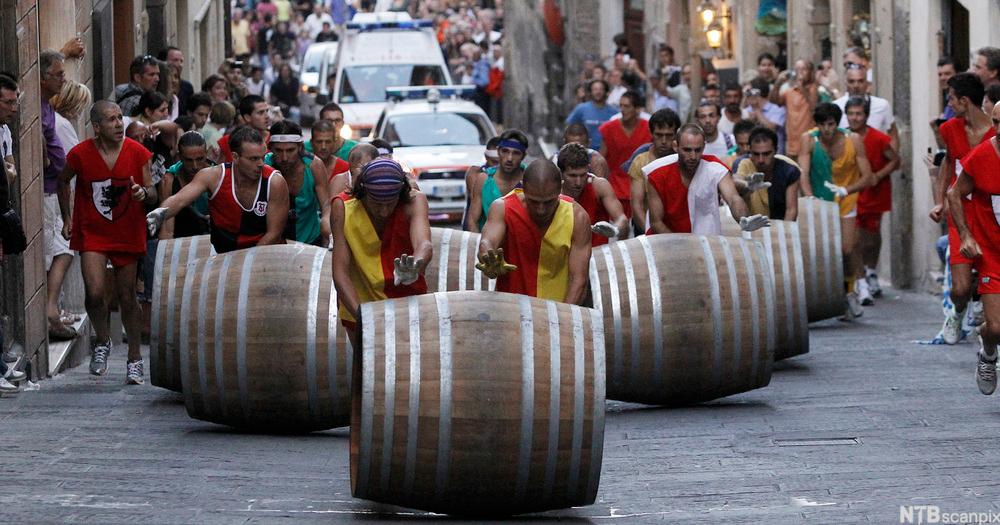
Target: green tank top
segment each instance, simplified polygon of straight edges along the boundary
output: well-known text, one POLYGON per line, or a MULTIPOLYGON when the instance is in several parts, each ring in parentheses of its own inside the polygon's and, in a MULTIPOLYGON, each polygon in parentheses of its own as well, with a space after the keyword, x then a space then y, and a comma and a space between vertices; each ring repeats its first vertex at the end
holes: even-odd
MULTIPOLYGON (((497 170, 496 166, 485 169, 487 177, 482 189, 481 196, 483 210, 478 222, 479 231, 482 231, 488 217, 489 209, 492 203, 503 196, 500 191, 495 181, 494 176, 497 170)), ((518 183, 515 187, 520 188, 522 184, 518 183)), ((526 165, 522 163, 522 172, 526 165)))
POLYGON ((835 201, 833 193, 823 183, 832 181, 832 160, 819 142, 819 130, 813 130, 809 133, 814 139, 812 152, 810 162, 810 183, 812 187, 813 195, 817 198, 828 201, 835 201))
MULTIPOLYGON (((315 182, 311 167, 312 157, 301 157, 305 165, 303 172, 303 181, 300 190, 291 203, 288 223, 286 224, 285 239, 293 239, 300 242, 314 244, 317 240, 321 233, 320 222, 320 209, 318 199, 315 190, 315 182)), ((265 157, 265 163, 273 167, 273 153, 268 153, 265 157)))

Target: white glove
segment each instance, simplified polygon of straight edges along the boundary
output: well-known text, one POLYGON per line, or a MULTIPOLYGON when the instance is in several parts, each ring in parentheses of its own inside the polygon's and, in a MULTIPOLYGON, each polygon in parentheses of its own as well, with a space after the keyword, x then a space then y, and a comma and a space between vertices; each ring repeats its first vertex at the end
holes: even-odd
POLYGON ((163 207, 159 207, 147 214, 146 219, 150 236, 155 236, 161 227, 163 223, 167 218, 168 208, 163 207))
POLYGON ((770 221, 769 218, 763 215, 757 214, 756 215, 746 216, 739 220, 741 230, 745 232, 751 232, 770 225, 770 221))
POLYGON ((599 221, 592 226, 592 232, 607 238, 617 238, 619 232, 616 226, 607 221, 599 221))
POLYGON ((402 254, 399 258, 394 259, 394 285, 409 285, 415 282, 419 277, 418 264, 420 260, 406 254, 402 254))
POLYGON ((747 189, 749 192, 753 192, 771 187, 772 183, 764 181, 765 174, 761 172, 754 172, 746 181, 747 189))
POLYGON ((837 199, 841 199, 848 196, 849 193, 845 187, 836 185, 828 181, 824 181, 824 185, 828 190, 832 192, 837 199))

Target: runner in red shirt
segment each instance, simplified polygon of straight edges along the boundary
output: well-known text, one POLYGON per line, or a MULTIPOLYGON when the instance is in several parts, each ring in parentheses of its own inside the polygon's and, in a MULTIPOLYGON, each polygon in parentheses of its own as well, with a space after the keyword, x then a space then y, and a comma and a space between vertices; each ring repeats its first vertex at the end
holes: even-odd
POLYGON ((142 320, 135 292, 137 263, 146 252, 146 237, 143 218, 145 201, 153 205, 158 199, 151 177, 149 161, 152 155, 142 145, 125 137, 122 113, 117 104, 102 100, 93 104, 90 115, 95 137, 80 143, 68 152, 66 166, 58 180, 58 198, 64 223, 63 234, 70 242, 70 248, 81 253, 81 267, 86 293, 86 309, 97 336, 97 342, 92 351, 90 370, 93 375, 103 375, 107 369, 107 359, 112 348, 107 290, 112 287, 116 291, 128 338, 127 384, 144 384, 143 364, 140 352, 142 320), (70 182, 78 178, 71 218, 70 201, 70 182), (106 267, 109 261, 114 268, 112 282, 108 282, 106 267))
POLYGON ((560 150, 557 156, 557 164, 562 174, 562 194, 573 199, 582 206, 589 216, 592 232, 592 246, 599 246, 608 243, 609 238, 617 238, 619 234, 627 234, 628 220, 625 216, 621 204, 608 181, 589 172, 590 156, 588 149, 583 145, 575 143, 567 143, 560 150))
POLYGON ((616 195, 621 202, 626 217, 631 217, 632 210, 631 201, 631 180, 627 172, 623 171, 622 166, 638 148, 652 141, 648 121, 640 117, 640 112, 644 104, 640 95, 633 91, 627 91, 620 99, 621 118, 611 120, 601 125, 599 129, 603 139, 600 153, 606 159, 610 173, 609 178, 616 195))
MULTIPOLYGON (((964 257, 974 261, 979 272, 979 292, 982 297, 986 322, 980 327, 981 348, 978 354, 977 384, 982 394, 991 395, 996 389, 997 344, 1000 340, 1000 143, 995 136, 978 145, 962 159, 957 181, 947 193, 948 203, 951 208, 953 221, 961 240, 960 249, 964 257)), ((992 110, 992 122, 996 131, 1000 131, 1000 104, 992 110)))
MULTIPOLYGON (((995 130, 990 127, 990 118, 980 108, 985 91, 982 81, 973 73, 960 73, 949 79, 948 104, 957 115, 940 126, 939 131, 947 149, 947 156, 942 170, 941 185, 937 188, 939 204, 932 209, 929 216, 938 223, 948 211, 949 267, 952 278, 951 298, 955 310, 946 309, 942 338, 946 344, 956 344, 962 337, 962 321, 973 292, 972 270, 974 261, 961 253, 961 239, 954 223, 955 210, 946 209, 945 191, 956 179, 958 163, 974 146, 994 136, 995 130)), ((970 223, 967 216, 965 222, 970 223)))
POLYGON ((155 234, 164 221, 174 216, 182 209, 190 205, 201 195, 206 192, 210 195, 209 206, 211 242, 218 254, 260 245, 284 244, 283 233, 288 216, 289 196, 286 182, 281 173, 263 163, 265 148, 262 135, 250 127, 243 127, 232 134, 234 162, 202 169, 180 191, 163 202, 162 206, 149 213, 146 218, 151 234, 155 234))
POLYGON ((858 244, 864 266, 864 274, 858 277, 856 286, 861 304, 866 306, 874 304, 874 298, 882 295, 876 271, 881 243, 880 226, 882 214, 891 210, 892 200, 891 178, 890 174, 898 168, 900 163, 899 156, 892 144, 891 136, 867 125, 870 108, 866 99, 856 97, 848 100, 845 105, 846 117, 851 131, 862 137, 866 155, 877 182, 875 186, 864 189, 860 192, 857 205, 858 244))
MULTIPOLYGON (((330 168, 328 176, 328 183, 332 183, 335 177, 341 174, 350 172, 350 166, 347 161, 337 157, 335 148, 336 142, 336 134, 334 125, 331 121, 321 120, 315 123, 311 131, 311 142, 314 155, 320 159, 326 167, 330 168)), ((331 199, 337 195, 331 192, 331 199)))
POLYGON ((258 95, 247 95, 240 99, 238 106, 237 124, 230 128, 230 131, 218 140, 218 151, 217 161, 221 163, 233 163, 233 156, 230 141, 231 133, 242 125, 250 126, 258 131, 264 138, 266 146, 268 142, 269 118, 268 113, 269 105, 265 99, 258 95))

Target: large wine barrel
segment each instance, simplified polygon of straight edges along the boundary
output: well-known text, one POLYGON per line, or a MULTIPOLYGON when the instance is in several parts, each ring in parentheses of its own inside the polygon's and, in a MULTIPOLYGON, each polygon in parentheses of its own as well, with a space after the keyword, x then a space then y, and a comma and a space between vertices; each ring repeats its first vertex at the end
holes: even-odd
POLYGON ((799 200, 798 224, 802 250, 809 323, 843 315, 846 307, 846 298, 844 288, 843 261, 841 242, 841 228, 838 204, 821 200, 804 198, 799 200))
POLYGON ((621 241, 596 248, 591 258, 590 281, 595 307, 603 312, 608 376, 607 398, 640 403, 672 405, 705 401, 767 386, 771 376, 776 335, 774 285, 762 244, 748 240, 686 234, 659 234, 621 241))
POLYGON ((217 423, 269 432, 301 432, 333 428, 349 424, 351 348, 337 314, 337 297, 332 282, 332 255, 325 249, 303 244, 255 247, 198 260, 188 272, 180 296, 180 374, 187 411, 190 417, 217 423))
POLYGON ((351 487, 355 497, 443 513, 507 515, 590 504, 595 500, 602 463, 605 403, 603 327, 599 313, 592 309, 506 293, 466 291, 429 294, 361 305, 362 350, 355 360, 350 439, 351 487))
POLYGON ((479 234, 465 231, 431 227, 431 238, 435 254, 424 272, 429 292, 461 291, 470 290, 495 290, 495 280, 491 280, 475 267, 478 260, 479 234))
MULTIPOLYGON (((809 349, 809 339, 804 268, 798 223, 789 221, 772 220, 770 228, 763 228, 752 233, 752 238, 763 245, 775 285, 775 305, 777 330, 775 344, 775 361, 807 353, 809 349)), ((742 237, 742 232, 737 223, 730 217, 728 208, 723 209, 723 234, 732 237, 742 237)))
POLYGON ((198 259, 205 258, 215 254, 208 234, 160 241, 157 248, 154 270, 153 293, 150 316, 150 340, 149 369, 150 381, 152 385, 179 392, 181 391, 180 366, 177 354, 180 343, 178 325, 180 317, 181 298, 180 294, 188 268, 198 259))

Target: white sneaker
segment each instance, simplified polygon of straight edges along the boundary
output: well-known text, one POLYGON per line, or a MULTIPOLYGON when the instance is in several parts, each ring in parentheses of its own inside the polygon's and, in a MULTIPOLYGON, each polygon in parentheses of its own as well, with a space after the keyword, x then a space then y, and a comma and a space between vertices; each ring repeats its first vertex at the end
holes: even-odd
POLYGON ((874 298, 865 279, 857 279, 856 282, 855 288, 860 300, 860 304, 864 306, 873 306, 875 303, 874 298))
POLYGON ((962 336, 962 320, 965 315, 964 311, 953 316, 950 315, 946 317, 942 331, 942 336, 945 343, 951 345, 958 343, 962 336))
POLYGON ((0 378, 0 393, 15 393, 19 392, 19 387, 9 382, 5 378, 0 378))
POLYGON ((850 322, 857 318, 862 316, 864 311, 860 303, 859 297, 856 292, 849 292, 847 296, 845 314, 840 320, 846 322, 850 322))
MULTIPOLYGON (((978 358, 978 362, 976 374, 977 385, 981 393, 985 395, 990 395, 995 391, 997 383, 996 370, 996 365, 997 361, 996 352, 994 348, 994 356, 992 360, 986 357, 983 347, 977 352, 978 358)), ((981 337, 979 342, 983 343, 981 337)))
POLYGON ((865 281, 873 297, 882 297, 883 292, 880 286, 877 274, 872 270, 866 269, 865 281))
POLYGON ((143 360, 141 359, 136 361, 127 361, 126 366, 127 364, 126 384, 133 385, 144 385, 144 379, 143 360))

